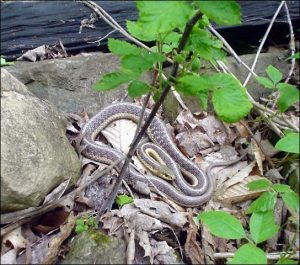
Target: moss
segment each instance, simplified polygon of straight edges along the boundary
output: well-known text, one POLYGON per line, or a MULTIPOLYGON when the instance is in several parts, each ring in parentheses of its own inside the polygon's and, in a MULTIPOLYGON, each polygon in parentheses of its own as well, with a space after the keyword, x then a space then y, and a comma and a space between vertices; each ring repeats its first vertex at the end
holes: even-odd
POLYGON ((103 244, 104 245, 108 245, 110 242, 110 237, 106 235, 106 234, 101 231, 92 229, 89 229, 88 231, 89 235, 94 241, 97 245, 103 244))

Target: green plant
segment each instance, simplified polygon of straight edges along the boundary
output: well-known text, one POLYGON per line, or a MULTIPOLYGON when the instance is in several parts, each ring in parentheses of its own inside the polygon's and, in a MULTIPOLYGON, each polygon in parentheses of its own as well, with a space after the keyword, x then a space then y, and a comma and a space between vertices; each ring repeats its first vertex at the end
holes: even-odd
MULTIPOLYGON (((279 231, 280 227, 275 223, 274 216, 274 209, 278 195, 282 198, 284 202, 291 214, 290 220, 294 223, 297 228, 296 232, 299 231, 299 224, 298 220, 299 210, 299 195, 291 189, 288 185, 280 184, 273 184, 267 179, 262 179, 248 183, 248 187, 251 191, 258 190, 266 190, 254 201, 252 203, 246 211, 246 214, 251 214, 249 226, 249 231, 245 231, 240 221, 231 215, 224 211, 212 211, 200 213, 197 217, 200 220, 206 225, 211 233, 216 236, 227 239, 241 239, 245 242, 235 253, 234 257, 227 262, 230 264, 267 264, 267 258, 266 254, 258 245, 272 237, 279 231)), ((288 257, 282 256, 276 264, 298 264, 295 261, 288 259, 288 257)))
POLYGON ((151 48, 152 52, 120 40, 108 39, 109 50, 114 54, 120 56, 121 64, 119 71, 104 75, 102 79, 95 84, 94 88, 99 91, 109 90, 117 87, 122 84, 128 84, 128 94, 132 97, 138 97, 152 91, 156 100, 161 96, 165 83, 172 85, 181 93, 197 97, 202 108, 206 110, 210 99, 218 116, 223 120, 229 122, 235 122, 246 116, 250 112, 252 105, 246 94, 246 89, 235 78, 228 74, 219 73, 208 76, 198 72, 202 61, 206 60, 212 63, 224 58, 225 54, 222 48, 222 42, 212 35, 208 29, 209 19, 223 25, 240 24, 240 8, 234 1, 216 1, 212 2, 198 1, 187 2, 183 1, 140 1, 136 3, 139 11, 139 19, 135 22, 127 21, 127 30, 135 37, 143 41, 155 41, 156 45, 151 48), (162 67, 167 58, 181 64, 177 77, 173 76, 166 80, 162 78, 162 67), (177 47, 183 37, 183 32, 186 24, 197 12, 201 12, 200 18, 191 30, 189 37, 184 47, 177 47), (155 70, 158 76, 157 85, 150 85, 140 80, 144 72, 151 69, 155 70), (223 10, 227 10, 224 16, 223 10))
POLYGON ((129 196, 125 195, 127 194, 121 194, 123 195, 118 195, 116 198, 116 202, 119 207, 121 207, 126 204, 132 203, 133 202, 133 198, 129 196))
POLYGON ((96 230, 98 229, 98 225, 95 217, 87 215, 85 215, 81 218, 79 218, 76 220, 76 224, 75 231, 77 234, 81 233, 85 231, 92 230, 96 230))
POLYGON ((269 65, 266 70, 266 72, 269 78, 260 76, 257 76, 256 79, 258 82, 266 88, 270 89, 277 90, 279 91, 280 95, 277 101, 277 106, 279 111, 282 112, 286 111, 289 107, 299 100, 299 90, 293 85, 287 84, 283 82, 279 82, 282 80, 282 74, 278 69, 271 65, 269 65))

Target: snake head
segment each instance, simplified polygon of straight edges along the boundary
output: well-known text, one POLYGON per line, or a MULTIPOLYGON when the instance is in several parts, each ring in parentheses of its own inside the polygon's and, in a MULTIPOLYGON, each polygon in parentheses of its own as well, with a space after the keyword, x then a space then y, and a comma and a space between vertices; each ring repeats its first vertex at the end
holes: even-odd
POLYGON ((165 165, 161 165, 159 172, 156 172, 156 174, 157 174, 162 178, 168 181, 174 181, 176 177, 174 174, 174 173, 170 168, 165 165))

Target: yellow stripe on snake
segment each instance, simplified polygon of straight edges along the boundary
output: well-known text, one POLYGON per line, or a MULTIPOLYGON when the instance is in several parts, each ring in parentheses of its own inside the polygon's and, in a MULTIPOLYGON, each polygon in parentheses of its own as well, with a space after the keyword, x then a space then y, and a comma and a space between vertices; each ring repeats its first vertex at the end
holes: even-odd
MULTIPOLYGON (((138 154, 143 157, 146 152, 154 152, 159 153, 159 155, 176 176, 174 180, 168 182, 160 177, 152 176, 148 177, 158 190, 167 196, 171 200, 180 205, 186 207, 194 207, 199 206, 208 201, 211 197, 213 190, 213 182, 209 172, 214 165, 211 165, 205 175, 200 168, 181 153, 173 142, 163 122, 157 117, 155 117, 147 130, 147 135, 155 144, 154 146, 149 143, 141 146, 138 154), (183 177, 186 177, 190 180, 188 181, 183 177)), ((123 156, 120 152, 106 145, 100 145, 95 142, 97 135, 112 122, 119 119, 129 119, 137 123, 140 117, 141 107, 131 103, 116 103, 105 108, 87 122, 82 131, 83 137, 81 145, 83 146, 82 155, 92 160, 107 164, 111 164, 123 156)), ((126 179, 130 184, 138 181, 149 184, 145 177, 130 166, 126 179)), ((218 166, 225 165, 229 165, 234 163, 240 159, 230 162, 218 163, 218 166)), ((123 162, 116 166, 117 172, 122 168, 123 162)), ((146 110, 144 120, 149 116, 150 112, 146 110)), ((150 166, 145 156, 143 162, 150 166)), ((150 190, 155 191, 151 184, 150 190)))

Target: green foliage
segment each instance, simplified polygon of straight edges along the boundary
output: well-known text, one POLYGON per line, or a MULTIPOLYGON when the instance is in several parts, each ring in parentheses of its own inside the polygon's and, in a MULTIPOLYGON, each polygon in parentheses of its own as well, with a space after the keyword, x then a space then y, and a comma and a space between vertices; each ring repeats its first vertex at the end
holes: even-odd
POLYGON ((240 14, 240 8, 238 4, 234 1, 195 1, 195 2, 199 7, 202 13, 204 14, 210 19, 221 25, 232 25, 239 24, 241 23, 240 14))
POLYGON ((204 212, 198 215, 198 217, 208 228, 210 232, 216 236, 223 238, 230 239, 238 239, 245 238, 246 236, 245 232, 241 224, 236 218, 229 214, 223 211, 207 211, 209 212, 204 212))
POLYGON ((94 86, 95 89, 99 91, 103 91, 108 90, 115 88, 124 83, 126 83, 132 80, 131 76, 126 73, 122 72, 113 72, 115 73, 110 73, 103 76, 102 80, 98 81, 94 86))
POLYGON ((274 215, 272 210, 264 212, 255 212, 251 215, 250 222, 250 230, 251 236, 255 243, 257 244, 262 242, 270 238, 275 235, 278 231, 279 230, 279 226, 275 224, 274 215))
POLYGON ((257 76, 256 78, 257 82, 264 86, 265 87, 271 89, 276 89, 279 91, 280 95, 277 101, 277 106, 280 112, 284 112, 285 111, 291 106, 298 101, 299 101, 299 90, 293 85, 288 84, 279 82, 282 80, 282 74, 278 69, 271 65, 269 65, 266 70, 266 72, 269 78, 257 76))
POLYGON ((250 243, 247 243, 242 246, 235 252, 235 256, 231 259, 229 260, 228 264, 267 264, 267 259, 266 255, 263 250, 250 243))
POLYGON ((149 92, 150 88, 146 83, 139 81, 133 81, 129 84, 128 89, 128 95, 132 98, 139 97, 149 92))
POLYGON ((212 97, 213 104, 217 114, 223 121, 231 123, 236 122, 243 118, 251 111, 252 105, 246 93, 246 89, 240 84, 240 82, 230 75, 220 73, 215 75, 210 78, 212 87, 214 89, 212 97))
POLYGON ((266 70, 266 72, 270 79, 272 80, 273 84, 276 84, 280 82, 282 78, 282 74, 278 69, 271 65, 269 65, 266 70))
POLYGON ((289 60, 295 58, 296 59, 300 59, 300 53, 298 52, 293 55, 289 56, 286 60, 289 60))
POLYGON ((299 101, 299 90, 293 85, 283 83, 279 83, 277 86, 277 90, 278 89, 280 93, 280 97, 278 98, 277 105, 278 109, 282 112, 286 111, 289 107, 298 101, 299 101))
POLYGON ((261 195, 253 202, 251 204, 247 210, 246 213, 251 214, 249 213, 258 212, 264 212, 268 211, 273 210, 276 202, 276 193, 272 191, 267 191, 269 192, 265 192, 261 195))
POLYGON ((268 188, 269 186, 270 188, 271 183, 268 179, 264 178, 265 179, 262 179, 254 181, 251 182, 246 185, 249 189, 251 191, 259 190, 268 188))
MULTIPOLYGON (((212 101, 216 112, 221 119, 227 122, 236 122, 247 115, 251 109, 252 105, 248 97, 247 97, 245 88, 240 84, 238 80, 229 75, 220 73, 207 77, 201 76, 196 74, 192 75, 188 74, 183 76, 178 79, 178 83, 176 88, 186 94, 191 95, 197 96, 203 100, 203 95, 198 92, 204 92, 208 93, 210 90, 212 93, 212 101)), ((204 101, 205 105, 208 103, 204 101)))
POLYGON ((275 87, 273 82, 269 79, 265 77, 257 76, 256 79, 258 82, 259 83, 263 86, 270 89, 274 89, 275 87))
POLYGON ((85 215, 81 218, 78 218, 76 221, 75 231, 77 234, 81 233, 85 231, 94 230, 98 229, 98 225, 96 220, 95 217, 87 215, 85 215))
POLYGON ((300 137, 299 133, 290 133, 285 136, 285 137, 281 139, 276 143, 275 148, 282 151, 290 153, 295 153, 299 154, 299 137, 300 137))
POLYGON ((159 35, 165 37, 168 33, 172 31, 176 28, 182 29, 185 25, 188 20, 193 14, 193 10, 191 5, 184 1, 137 1, 137 7, 139 11, 139 18, 137 22, 133 22, 127 21, 127 28, 130 33, 137 38, 144 41, 151 41, 159 39, 159 35))
POLYGON ((116 198, 116 202, 119 207, 121 207, 126 204, 132 203, 133 202, 133 198, 129 196, 125 195, 127 194, 121 194, 123 195, 118 195, 116 198))
POLYGON ((3 66, 8 66, 16 64, 13 62, 7 62, 6 59, 1 56, 0 66, 2 67, 3 66))
POLYGON ((288 191, 290 192, 285 192, 282 194, 282 198, 287 207, 291 213, 295 214, 293 215, 299 214, 299 196, 296 192, 292 191, 288 191))

